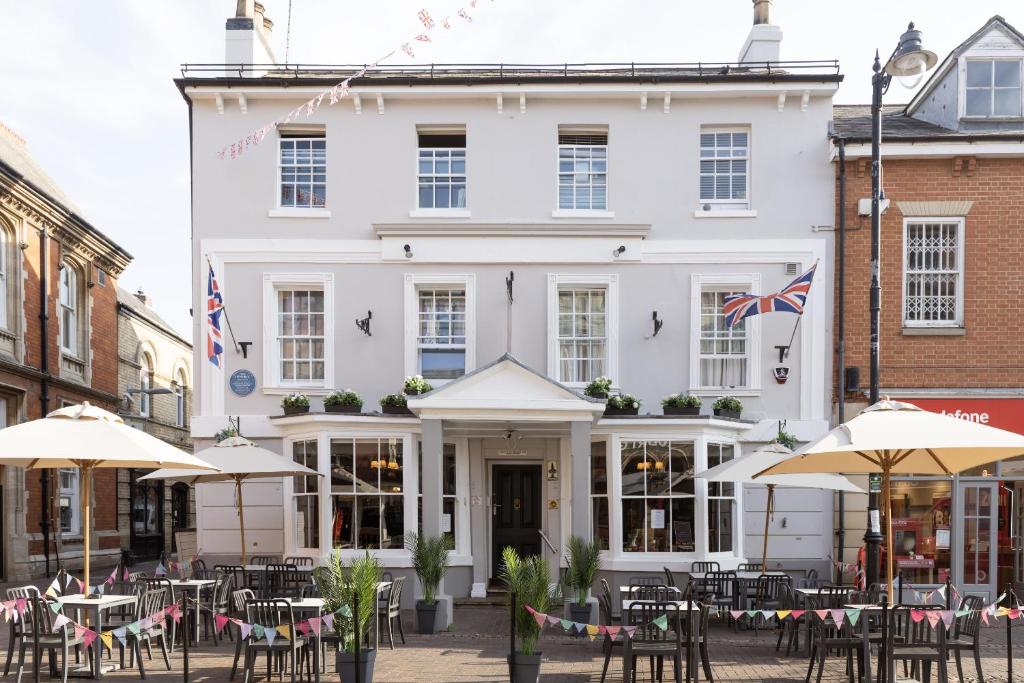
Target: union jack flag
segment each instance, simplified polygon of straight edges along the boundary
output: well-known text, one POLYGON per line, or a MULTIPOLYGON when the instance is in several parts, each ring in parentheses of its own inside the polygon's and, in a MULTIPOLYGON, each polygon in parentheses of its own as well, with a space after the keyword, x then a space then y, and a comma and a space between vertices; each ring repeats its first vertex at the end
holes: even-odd
POLYGON ((207 307, 208 327, 208 359, 215 366, 220 367, 220 358, 223 352, 221 325, 220 319, 223 312, 223 299, 217 283, 216 277, 211 266, 209 266, 207 307))
POLYGON ((763 296, 745 293, 727 296, 724 301, 723 308, 726 326, 730 328, 745 318, 763 313, 774 312, 788 312, 802 314, 816 268, 817 263, 779 292, 763 296))

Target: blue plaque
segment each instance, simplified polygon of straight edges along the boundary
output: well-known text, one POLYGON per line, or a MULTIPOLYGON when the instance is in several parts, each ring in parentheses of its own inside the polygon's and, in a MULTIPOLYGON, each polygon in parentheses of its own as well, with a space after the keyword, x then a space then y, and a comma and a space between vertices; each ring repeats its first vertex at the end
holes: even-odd
POLYGON ((230 376, 229 381, 229 386, 232 392, 238 396, 243 397, 250 395, 256 389, 256 377, 251 371, 244 369, 235 370, 230 376))

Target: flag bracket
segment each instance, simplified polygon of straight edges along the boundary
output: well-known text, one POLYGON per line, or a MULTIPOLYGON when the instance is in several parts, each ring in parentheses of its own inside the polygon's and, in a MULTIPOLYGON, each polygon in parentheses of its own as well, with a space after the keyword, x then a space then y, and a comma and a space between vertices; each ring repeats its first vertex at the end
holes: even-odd
POLYGON ((366 318, 360 319, 356 319, 355 323, 358 329, 360 329, 364 334, 368 336, 372 336, 370 328, 370 322, 372 318, 372 311, 368 310, 366 318))
POLYGON ((790 348, 789 344, 785 345, 775 345, 774 348, 778 350, 779 354, 779 363, 782 363, 788 357, 790 348))
POLYGON ((236 343, 240 349, 243 356, 243 359, 247 359, 248 348, 254 343, 250 341, 242 341, 236 343))

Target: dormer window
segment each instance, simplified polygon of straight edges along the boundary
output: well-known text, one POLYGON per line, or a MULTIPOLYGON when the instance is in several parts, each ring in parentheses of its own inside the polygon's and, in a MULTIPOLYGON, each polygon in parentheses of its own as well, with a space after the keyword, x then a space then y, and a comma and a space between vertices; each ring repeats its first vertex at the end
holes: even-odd
POLYGON ((966 63, 965 86, 965 115, 969 117, 1020 117, 1022 112, 1022 60, 998 59, 968 59, 966 63))

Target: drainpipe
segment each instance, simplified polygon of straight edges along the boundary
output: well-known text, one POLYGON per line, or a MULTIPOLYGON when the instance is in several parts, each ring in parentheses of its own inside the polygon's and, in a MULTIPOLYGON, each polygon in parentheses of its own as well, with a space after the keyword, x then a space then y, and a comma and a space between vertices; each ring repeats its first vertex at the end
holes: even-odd
MULTIPOLYGON (((845 142, 841 137, 838 141, 839 183, 838 252, 838 319, 837 323, 838 343, 837 355, 838 359, 838 420, 840 424, 845 422, 845 395, 846 391, 845 372, 845 263, 846 218, 846 157, 845 142)), ((840 490, 838 500, 839 522, 837 533, 838 553, 838 561, 841 562, 845 545, 845 493, 840 490)))
MULTIPOLYGON (((49 413, 48 326, 48 237, 45 226, 40 231, 40 265, 39 272, 40 286, 39 290, 40 304, 40 370, 42 374, 40 381, 40 404, 43 418, 49 413)), ((42 517, 40 523, 43 541, 46 577, 50 578, 50 554, 49 550, 51 518, 50 487, 52 478, 50 469, 41 469, 40 474, 41 504, 42 517)))

